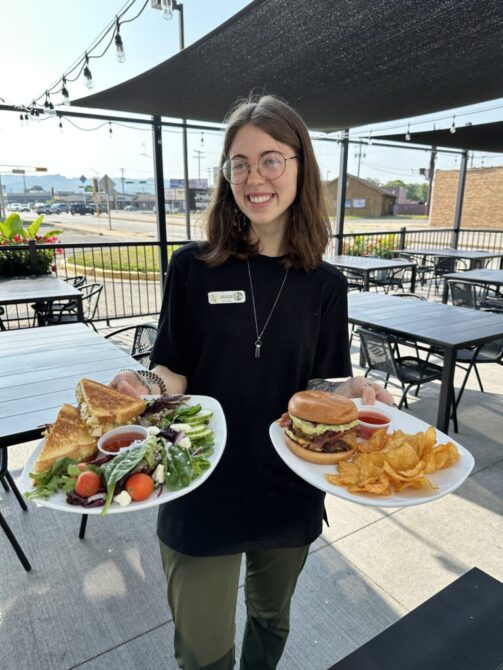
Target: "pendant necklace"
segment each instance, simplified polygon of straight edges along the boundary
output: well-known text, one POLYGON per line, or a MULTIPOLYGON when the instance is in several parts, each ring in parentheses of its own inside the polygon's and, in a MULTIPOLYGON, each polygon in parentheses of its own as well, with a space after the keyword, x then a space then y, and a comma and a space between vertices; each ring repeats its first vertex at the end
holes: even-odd
POLYGON ((262 343, 262 337, 270 320, 277 303, 284 287, 289 269, 287 268, 280 287, 273 305, 262 329, 260 332, 258 327, 257 316, 253 286, 249 261, 250 260, 246 259, 249 278, 251 292, 253 313, 256 333, 256 339, 254 345, 255 349, 255 353, 254 355, 256 359, 260 358, 260 354, 262 343))

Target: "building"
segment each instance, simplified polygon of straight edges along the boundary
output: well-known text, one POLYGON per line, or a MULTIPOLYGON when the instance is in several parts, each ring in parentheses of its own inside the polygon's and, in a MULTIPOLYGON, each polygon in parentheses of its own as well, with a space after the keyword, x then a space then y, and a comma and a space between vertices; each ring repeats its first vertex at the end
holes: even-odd
MULTIPOLYGON (((467 170, 461 222, 461 228, 494 228, 503 229, 503 166, 487 168, 475 168, 467 170)), ((454 220, 459 177, 459 170, 437 170, 434 177, 430 219, 431 225, 436 227, 451 228, 454 220)))
MULTIPOLYGON (((370 182, 358 177, 348 174, 347 179, 345 209, 345 214, 359 217, 380 216, 388 216, 393 214, 393 209, 396 199, 396 195, 389 193, 384 189, 370 182)), ((328 211, 330 216, 335 216, 336 212, 338 181, 338 178, 324 183, 324 188, 328 211)))

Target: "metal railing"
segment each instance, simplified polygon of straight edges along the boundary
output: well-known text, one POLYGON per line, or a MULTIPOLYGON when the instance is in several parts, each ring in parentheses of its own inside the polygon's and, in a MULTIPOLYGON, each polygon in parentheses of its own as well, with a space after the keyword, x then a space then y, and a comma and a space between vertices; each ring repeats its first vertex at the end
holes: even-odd
MULTIPOLYGON (((44 274, 51 271, 64 280, 82 274, 88 283, 102 283, 104 287, 101 295, 95 320, 101 321, 157 315, 160 311, 162 296, 159 262, 160 243, 155 241, 142 242, 109 242, 86 244, 37 244, 33 242, 23 245, 0 246, 0 278, 19 273, 20 267, 24 270, 22 274, 44 274)), ((417 247, 445 248, 451 245, 452 229, 438 229, 408 230, 404 227, 397 232, 381 231, 345 234, 343 238, 344 253, 355 255, 373 255, 381 257, 391 257, 398 250, 417 247)), ((458 248, 463 249, 477 249, 503 253, 503 230, 477 229, 460 230, 458 248)), ((34 311, 31 305, 18 304, 3 306, 4 312, 0 316, 7 329, 34 326, 34 311)), ((167 242, 168 258, 174 250, 188 242, 176 240, 167 242)), ((336 255, 337 241, 333 235, 327 250, 327 255, 336 255)), ((494 259, 490 265, 499 268, 499 259, 494 259)))

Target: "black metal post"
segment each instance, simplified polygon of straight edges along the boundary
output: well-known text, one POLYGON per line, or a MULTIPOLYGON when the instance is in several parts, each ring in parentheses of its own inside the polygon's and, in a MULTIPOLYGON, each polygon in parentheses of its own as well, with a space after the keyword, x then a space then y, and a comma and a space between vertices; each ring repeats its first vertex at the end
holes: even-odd
POLYGON ((161 293, 163 291, 165 278, 168 266, 168 258, 166 226, 165 197, 162 146, 162 132, 161 117, 156 115, 152 117, 154 162, 156 206, 159 247, 161 293))
POLYGON ((344 218, 346 194, 347 170, 349 147, 349 130, 346 129, 340 142, 340 160, 338 184, 336 210, 336 227, 337 249, 337 254, 341 255, 343 251, 344 218))
POLYGON ((462 211, 466 177, 468 158, 468 151, 466 150, 462 152, 458 183, 458 187, 454 220, 453 230, 451 237, 451 247, 457 250, 461 225, 462 211))
POLYGON ((430 156, 430 160, 428 176, 428 187, 426 207, 426 214, 429 215, 431 208, 431 200, 432 196, 433 184, 435 165, 437 152, 436 151, 436 147, 432 147, 430 156))
MULTIPOLYGON (((185 201, 185 211, 186 233, 187 239, 191 240, 190 209, 189 176, 188 161, 188 143, 186 119, 182 119, 183 158, 184 166, 185 201)), ((179 11, 179 46, 180 50, 183 50, 185 46, 184 39, 184 11, 183 4, 174 0, 173 5, 173 9, 179 11)))

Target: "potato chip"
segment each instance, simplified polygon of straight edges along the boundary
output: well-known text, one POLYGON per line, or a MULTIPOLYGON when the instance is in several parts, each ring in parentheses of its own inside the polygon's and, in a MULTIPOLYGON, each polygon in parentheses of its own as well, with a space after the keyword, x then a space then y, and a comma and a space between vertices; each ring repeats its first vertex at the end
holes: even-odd
POLYGON ((425 476, 459 461, 459 453, 452 441, 436 446, 436 429, 430 426, 426 431, 413 434, 407 434, 400 430, 396 430, 389 434, 385 429, 376 430, 368 440, 359 440, 356 446, 356 452, 351 461, 344 461, 337 464, 338 475, 325 474, 327 481, 339 486, 344 486, 352 493, 368 493, 384 496, 409 488, 416 489, 425 488, 431 490, 438 488, 425 476))
POLYGON ((390 464, 396 471, 407 470, 416 467, 420 459, 413 447, 406 442, 400 446, 385 453, 386 462, 390 464))

